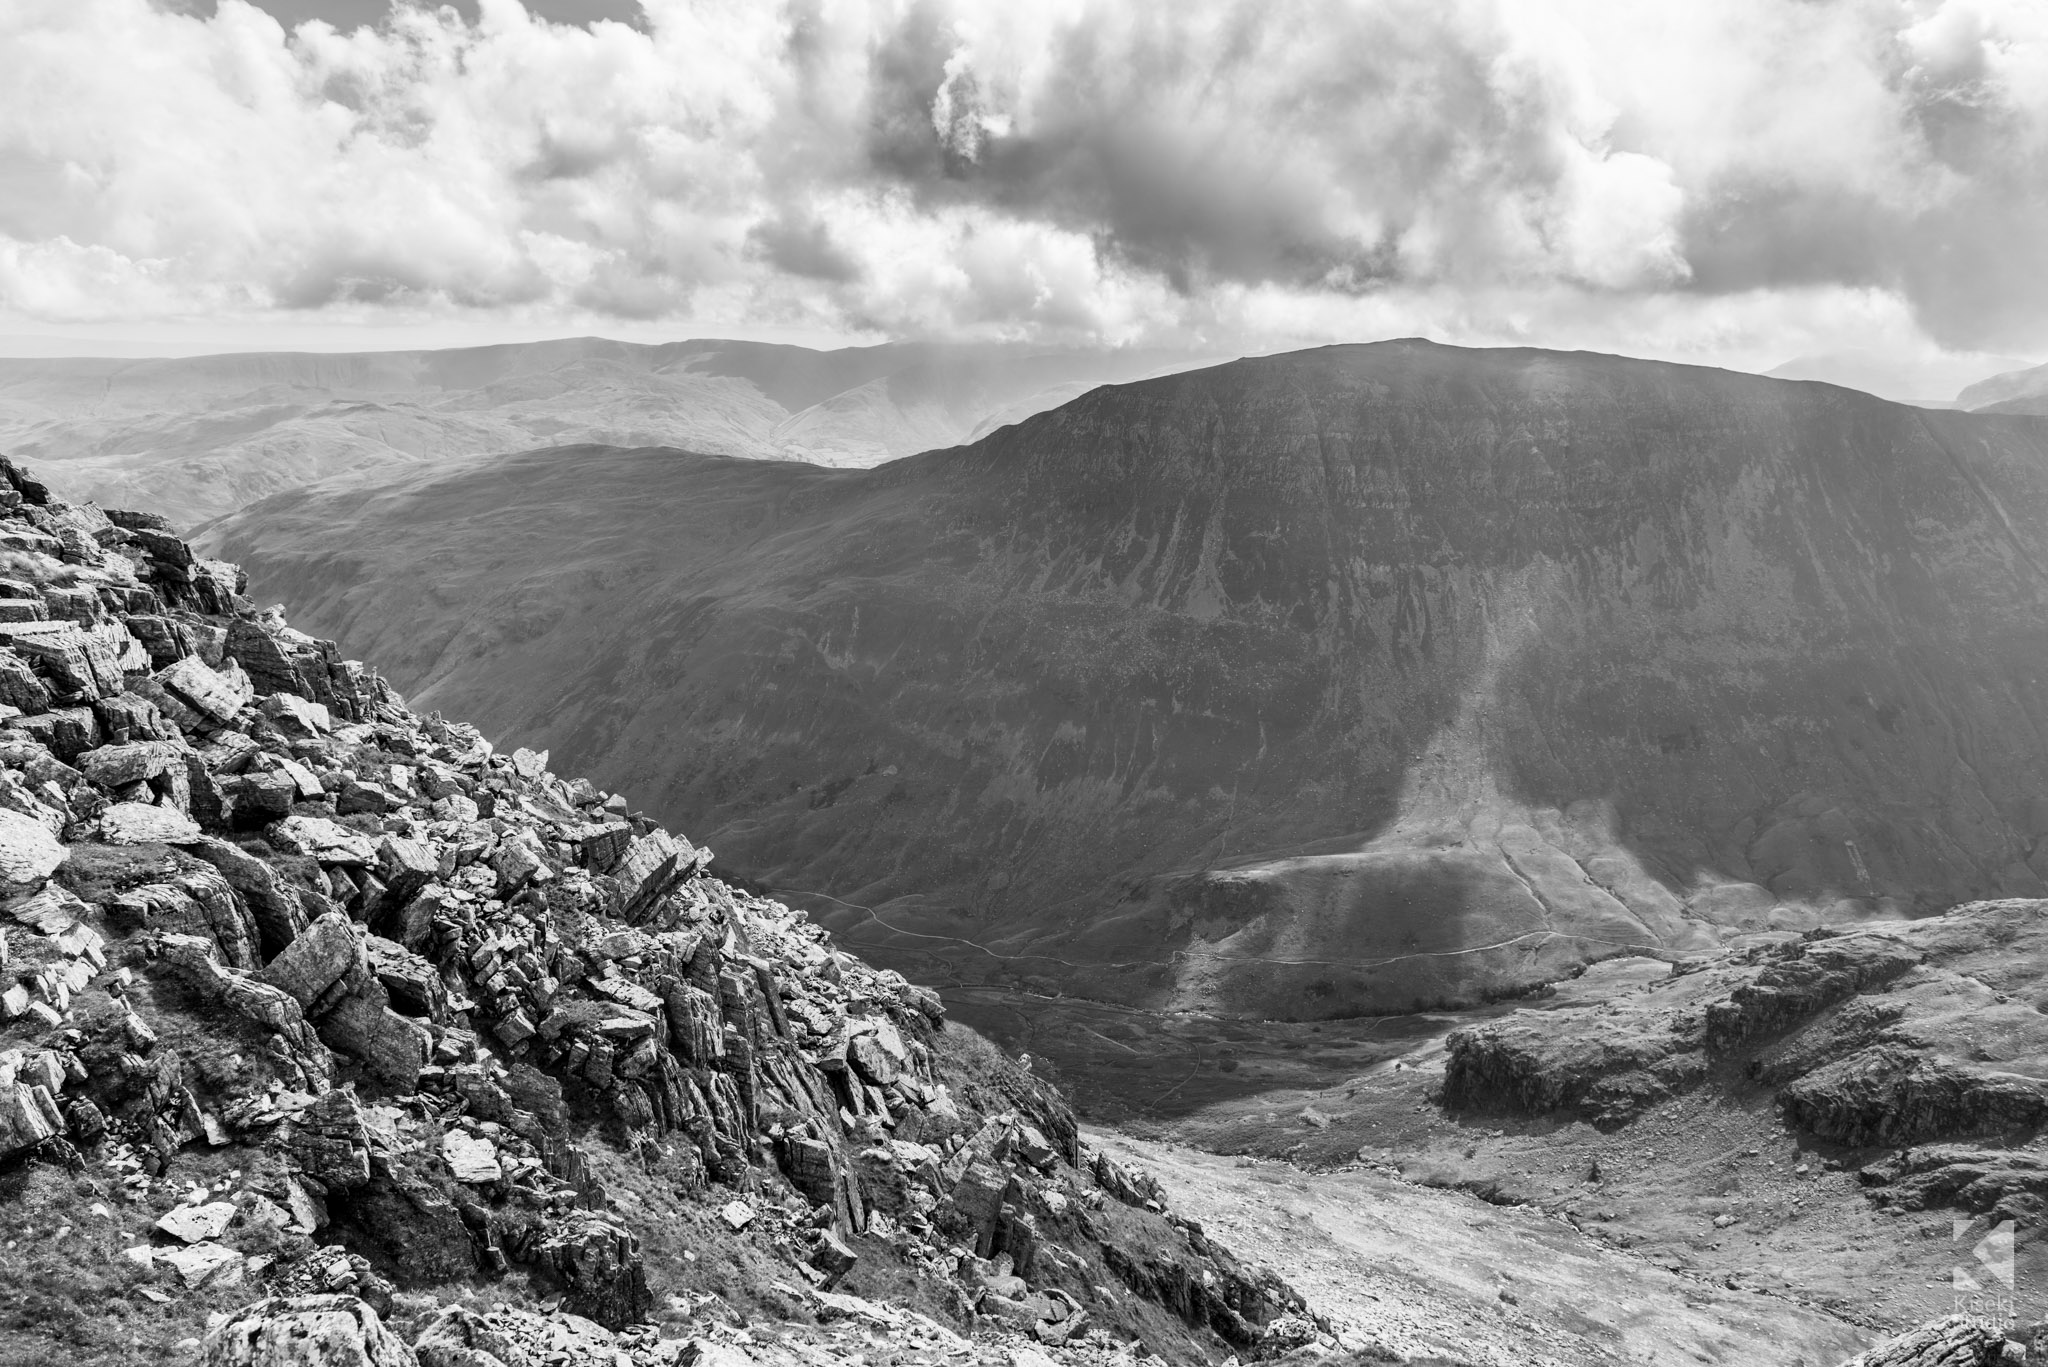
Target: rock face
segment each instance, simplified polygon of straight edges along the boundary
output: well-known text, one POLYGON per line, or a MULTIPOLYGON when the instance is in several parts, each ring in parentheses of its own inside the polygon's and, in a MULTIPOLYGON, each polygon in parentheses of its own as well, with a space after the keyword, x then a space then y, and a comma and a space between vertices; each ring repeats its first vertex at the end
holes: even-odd
POLYGON ((523 455, 478 473, 420 473, 368 490, 284 494, 228 521, 210 539, 351 649, 373 653, 417 694, 633 787, 747 873, 779 888, 830 891, 818 913, 867 952, 927 975, 1057 982, 1095 995, 1296 1017, 1399 1008, 1515 989, 1615 951, 1689 952, 1728 934, 1932 910, 1974 897, 2048 895, 2048 809, 2036 792, 2048 720, 2036 678, 2048 637, 2048 423, 1921 410, 1834 388, 1610 357, 1388 342, 1258 359, 1096 392, 964 447, 856 473, 590 447, 523 455))
MULTIPOLYGON (((799 1283, 877 1252, 966 1314, 992 1257, 1037 1293, 1110 1316, 1138 1302, 1187 1341, 1250 1350, 1300 1303, 1283 1285, 1179 1234, 1158 1209, 1124 1209, 1082 1154, 1072 1111, 1052 1088, 946 1022, 936 993, 847 955, 801 913, 710 876, 710 854, 585 780, 564 781, 532 750, 501 754, 471 726, 415 714, 378 675, 246 600, 234 567, 201 558, 140 515, 61 503, 21 469, 0 460, 0 536, 20 543, 10 570, 30 585, 63 585, 112 667, 108 678, 0 645, 0 656, 81 715, 68 759, 51 748, 53 713, 0 713, 0 808, 36 833, 0 905, 0 1165, 52 1162, 104 1181, 171 1176, 196 1144, 243 1185, 227 1200, 193 1199, 153 1223, 159 1243, 128 1255, 188 1287, 277 1293, 213 1336, 208 1361, 240 1367, 398 1367, 412 1356, 377 1326, 394 1288, 431 1294, 523 1269, 560 1296, 563 1316, 601 1336, 647 1319, 660 1289, 645 1235, 596 1173, 601 1156, 669 1197, 745 1212, 737 1225, 799 1283), (255 1221, 301 1237, 282 1254, 236 1246, 255 1221), (1231 1305, 1235 1319, 1175 1289, 1191 1285, 1231 1305)), ((560 1324, 540 1316, 540 1349, 560 1324)))
POLYGON ((1758 936, 1653 985, 1582 1009, 1528 1010, 1450 1034, 1443 1097, 1449 1107, 1581 1116, 1607 1127, 1622 1127, 1662 1101, 1705 1085, 1740 1095, 1760 1086, 1774 1097, 1788 1124, 1804 1137, 1856 1153, 1872 1197, 1903 1208, 1949 1207, 2035 1221, 2048 1212, 2048 1015, 2048 902, 2010 900, 1967 905, 1928 919, 1758 936))

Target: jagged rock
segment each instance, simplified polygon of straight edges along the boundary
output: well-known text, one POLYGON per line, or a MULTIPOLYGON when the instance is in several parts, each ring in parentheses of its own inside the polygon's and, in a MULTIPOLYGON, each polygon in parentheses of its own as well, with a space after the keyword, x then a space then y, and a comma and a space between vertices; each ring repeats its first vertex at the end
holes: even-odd
POLYGON ((1998 1367, 2007 1362, 2005 1337, 1968 1318, 1958 1315, 1925 1324, 1896 1336, 1848 1361, 1842 1367, 1998 1367))
POLYGON ((208 1334, 201 1348, 204 1367, 419 1367, 412 1349, 384 1326, 376 1312, 362 1300, 350 1295, 317 1295, 263 1300, 241 1310, 208 1334))
POLYGON ((592 1216, 576 1214, 550 1230, 536 1252, 536 1260, 565 1290, 565 1308, 614 1329, 644 1320, 654 1304, 639 1254, 637 1238, 615 1225, 592 1216))
POLYGON ((351 1190, 370 1181, 369 1131, 353 1091, 336 1091, 325 1094, 290 1126, 283 1137, 283 1146, 303 1174, 317 1182, 324 1193, 351 1190))
POLYGON ((105 694, 121 691, 123 676, 116 654, 107 637, 69 622, 0 623, 0 639, 26 658, 60 698, 89 702, 105 694))
POLYGON ((447 990, 440 974, 426 959, 381 936, 373 935, 366 938, 367 957, 372 971, 385 989, 394 1008, 404 1014, 444 1024, 449 1012, 447 990))
POLYGON ((395 810, 403 805, 403 799, 396 791, 376 781, 351 778, 345 779, 336 799, 336 810, 339 815, 369 814, 381 815, 395 810))
POLYGON ((1909 1144, 1958 1134, 2031 1131, 2048 1121, 2048 1084, 2037 1078, 1930 1059, 1902 1046, 1876 1046, 1827 1064, 1787 1085, 1779 1095, 1788 1119, 1808 1133, 1855 1146, 1909 1144))
POLYGON ((314 857, 324 864, 334 863, 373 866, 377 864, 377 847, 369 838, 327 819, 314 817, 290 816, 270 827, 267 833, 272 844, 287 852, 314 857))
POLYGON ((60 761, 71 761, 98 745, 102 739, 97 718, 90 707, 59 707, 42 714, 18 718, 11 724, 44 746, 60 761))
POLYGON ((175 766, 183 767, 183 758, 176 747, 159 742, 144 741, 124 744, 109 744, 82 756, 77 766, 87 780, 110 792, 157 777, 175 766))
MULTIPOLYGON (((375 676, 242 599, 233 572, 192 557, 159 526, 146 555, 60 510, 46 538, 80 566, 80 584, 36 584, 60 658, 28 671, 64 708, 0 727, 0 807, 60 860, 62 835, 183 844, 181 851, 97 847, 79 875, 98 912, 31 864, 8 904, 12 943, 36 968, 34 985, 0 988, 0 1011, 62 1048, 0 1055, 0 1160, 28 1150, 76 1164, 73 1139, 156 1175, 190 1144, 227 1149, 263 1192, 172 1213, 162 1231, 185 1245, 138 1255, 192 1285, 223 1286, 259 1266, 222 1245, 222 1215, 239 1209, 246 1231, 320 1231, 355 1252, 290 1253, 262 1270, 272 1290, 355 1292, 375 1309, 391 1302, 364 1255, 412 1285, 530 1269, 577 1311, 617 1325, 643 1319, 653 1306, 632 1230, 604 1217, 606 1189, 568 1134, 588 1128, 623 1139, 680 1194, 725 1185, 723 1215, 832 1277, 843 1274, 864 1231, 898 1242, 930 1276, 948 1262, 936 1223, 963 1227, 976 1247, 1029 1270, 1044 1241, 1090 1239, 1086 1221, 1059 1216, 1079 1153, 1071 1112, 1025 1073, 995 1085, 1009 1113, 956 1104, 934 1073, 936 999, 839 951, 800 913, 704 874, 710 853, 657 828, 587 782, 562 782, 535 751, 499 755, 474 727, 415 715, 375 676), (776 1175, 754 1166, 771 1152, 819 1210, 792 1229, 776 1175), (90 923, 100 913, 124 940, 108 946, 90 923), (915 1142, 973 1132, 943 1152, 915 1142), (70 1021, 69 994, 99 988, 70 1021), (127 682, 93 673, 103 655, 127 682)), ((614 1339, 589 1319, 504 1313, 478 1318, 535 1367, 614 1339)), ((1264 1305, 1220 1263, 1202 1262, 1226 1304, 1264 1305)), ((1066 1333, 1082 1321, 1049 1296, 1031 1332, 1066 1333)), ((1160 1280, 1199 1317, 1212 1308, 1177 1272, 1160 1280)), ((18 523, 19 487, 0 490, 0 540, 18 523)), ((468 1367, 487 1349, 473 1336, 445 1347, 468 1367)), ((644 1336, 619 1335, 616 1349, 651 1367, 644 1336)))
POLYGON ((416 1088, 421 1071, 431 1062, 433 1038, 427 1028, 389 1008, 381 985, 373 979, 355 992, 343 997, 315 1023, 321 1039, 330 1046, 361 1061, 375 1077, 408 1091, 416 1088))
POLYGON ((213 1202, 202 1205, 177 1207, 159 1219, 154 1226, 159 1232, 188 1244, 216 1240, 225 1232, 237 1213, 234 1204, 227 1202, 213 1202))
POLYGON ((841 1277, 857 1263, 858 1255, 834 1232, 826 1230, 807 1258, 809 1263, 830 1279, 841 1277))
POLYGON ((222 964, 243 970, 260 966, 260 935, 253 917, 217 872, 209 870, 180 877, 175 884, 155 883, 140 885, 107 900, 103 905, 109 917, 125 930, 156 929, 169 932, 202 933, 211 938, 222 964))
POLYGON ((46 713, 52 705, 52 698, 47 688, 35 676, 27 663, 11 651, 0 651, 0 702, 14 707, 26 714, 46 713))
POLYGON ((985 1161, 971 1162, 954 1185, 950 1199, 957 1226, 964 1234, 972 1236, 976 1255, 986 1257, 993 1251, 997 1225, 1011 1178, 993 1164, 985 1161))
POLYGON ((341 997, 352 994, 371 978, 363 934, 340 912, 329 912, 315 920, 260 972, 259 979, 283 990, 313 1019, 334 1006, 341 997))
POLYGON ((124 845, 159 844, 190 844, 204 837, 200 827, 189 817, 171 808, 134 802, 122 802, 109 807, 100 820, 101 837, 111 844, 124 845))
POLYGON ((245 900, 258 927, 266 959, 280 953, 306 928, 308 918, 301 903, 284 888, 270 865, 234 845, 209 836, 193 843, 189 851, 214 866, 232 889, 245 900))
POLYGON ((838 1181, 832 1146, 821 1140, 810 1138, 796 1138, 786 1146, 786 1168, 790 1182, 816 1206, 832 1205, 837 1189, 838 1181))
POLYGON ((0 1089, 0 1161, 33 1148, 63 1133, 64 1124, 55 1100, 48 1088, 39 1084, 18 1082, 0 1089))
POLYGON ((69 856, 69 850, 41 823, 10 810, 0 809, 0 881, 16 884, 34 884, 50 876, 69 856))
POLYGON ((722 1347, 716 1359, 662 1353, 657 1356, 621 1356, 620 1339, 601 1325, 576 1314, 539 1315, 503 1306, 485 1313, 459 1304, 442 1307, 424 1326, 414 1344, 422 1367, 617 1367, 622 1361, 650 1367, 726 1367, 746 1367, 747 1358, 722 1347))
POLYGON ((258 708, 283 735, 303 739, 314 739, 333 731, 332 716, 326 707, 288 692, 277 692, 263 699, 258 708))
POLYGON ((289 816, 294 802, 300 794, 300 783, 290 772, 280 768, 275 770, 245 773, 228 777, 221 785, 223 794, 231 801, 235 826, 239 829, 253 829, 266 827, 289 816))
POLYGON ((242 1278, 244 1258, 238 1251, 212 1242, 199 1242, 186 1246, 160 1250, 155 1253, 154 1260, 171 1268, 186 1287, 198 1287, 203 1285, 226 1286, 238 1284, 242 1278))
POLYGON ((500 1181, 503 1175, 496 1147, 489 1140, 470 1135, 460 1130, 451 1130, 443 1139, 442 1152, 456 1181, 471 1183, 490 1183, 500 1181))
POLYGON ((335 1207, 338 1220, 344 1213, 356 1229, 413 1281, 442 1282, 472 1276, 479 1266, 471 1222, 465 1218, 464 1207, 474 1202, 433 1169, 424 1153, 408 1153, 384 1159, 373 1157, 371 1180, 349 1191, 335 1207))
POLYGON ((158 671, 152 678, 157 686, 196 715, 196 719, 222 726, 230 723, 253 696, 253 688, 248 678, 231 665, 226 670, 216 671, 196 657, 185 657, 158 671))

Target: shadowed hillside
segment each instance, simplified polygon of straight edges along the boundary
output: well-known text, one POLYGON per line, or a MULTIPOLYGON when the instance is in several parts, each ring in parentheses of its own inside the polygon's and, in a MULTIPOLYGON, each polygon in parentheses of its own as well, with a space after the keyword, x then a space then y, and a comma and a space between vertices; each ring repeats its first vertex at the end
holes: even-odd
POLYGON ((1918 410, 1832 387, 1604 356, 1393 343, 1311 350, 1101 390, 967 446, 851 472, 654 449, 558 448, 351 489, 302 489, 260 503, 215 529, 212 545, 249 566, 253 592, 385 667, 418 700, 533 739, 708 840, 724 863, 773 885, 838 897, 836 931, 929 977, 1049 983, 1106 997, 1304 1017, 1509 991, 1618 950, 1694 951, 1726 931, 1930 909, 1984 893, 2048 893, 2041 663, 2048 658, 2048 423, 1918 410))

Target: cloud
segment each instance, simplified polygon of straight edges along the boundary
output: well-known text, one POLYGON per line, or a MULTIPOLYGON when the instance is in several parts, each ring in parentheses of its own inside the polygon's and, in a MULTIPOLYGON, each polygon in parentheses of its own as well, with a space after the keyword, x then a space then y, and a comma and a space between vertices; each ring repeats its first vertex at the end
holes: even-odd
POLYGON ((641 24, 553 25, 511 0, 481 0, 473 23, 452 9, 400 8, 380 27, 285 26, 243 0, 221 0, 210 15, 152 0, 16 0, 1 9, 0 238, 0 310, 43 321, 467 313, 759 324, 888 333, 1251 343, 1427 330, 1469 340, 1586 340, 1706 355, 1870 341, 1870 331, 1961 350, 2048 347, 2048 20, 2036 0, 1735 0, 1675 7, 1624 0, 1190 0, 1158 7, 1099 0, 645 0, 641 24))

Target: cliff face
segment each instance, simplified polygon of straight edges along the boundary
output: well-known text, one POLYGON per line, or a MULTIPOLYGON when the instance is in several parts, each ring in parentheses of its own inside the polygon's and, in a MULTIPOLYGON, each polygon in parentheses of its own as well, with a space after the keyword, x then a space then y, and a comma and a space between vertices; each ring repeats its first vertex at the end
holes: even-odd
POLYGON ((1292 1293, 1166 1215, 1155 1187, 1082 1148, 1072 1113, 1053 1088, 945 1018, 936 994, 842 952, 802 914, 708 875, 709 853, 525 747, 500 754, 470 726, 416 713, 374 672, 249 603, 236 566, 195 556, 161 516, 65 504, 15 465, 0 459, 0 1221, 10 1252, 0 1272, 0 1359, 78 1361, 153 1358, 117 1315, 102 1334, 53 1286, 168 1306, 148 1331, 169 1335, 263 1293, 272 1298, 213 1326, 206 1362, 271 1367, 287 1363, 494 1364, 838 1361, 814 1344, 746 1339, 760 1354, 684 1342, 749 1306, 795 1332, 814 1317, 856 1316, 896 1335, 896 1352, 943 1355, 953 1329, 847 1291, 918 1303, 987 1341, 1025 1336, 1050 1349, 1140 1335, 1177 1361, 1297 1347, 1318 1337, 1292 1293), (463 1305, 488 1284, 496 1311, 463 1305))
POLYGON ((1101 994, 1275 1014, 1329 1014, 1504 991, 1623 947, 1694 949, 1724 932, 1929 909, 1979 895, 2048 893, 2039 663, 2048 644, 2048 425, 2024 418, 1918 411, 1836 388, 1593 355, 1456 349, 1402 342, 1294 353, 1096 392, 967 446, 856 473, 767 465, 661 450, 557 449, 354 492, 302 491, 262 503, 215 532, 256 583, 435 704, 545 742, 709 840, 736 869, 848 903, 828 919, 869 951, 926 973, 1057 982, 1101 994))

